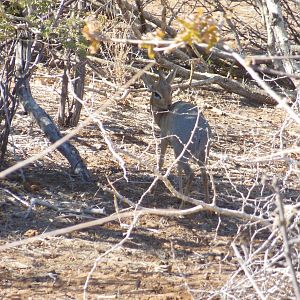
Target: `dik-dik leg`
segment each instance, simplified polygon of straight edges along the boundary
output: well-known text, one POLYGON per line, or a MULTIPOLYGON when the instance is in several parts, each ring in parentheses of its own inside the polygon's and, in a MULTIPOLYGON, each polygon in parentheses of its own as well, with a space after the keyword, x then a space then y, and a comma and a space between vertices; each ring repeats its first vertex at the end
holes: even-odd
MULTIPOLYGON (((161 138, 160 148, 160 152, 158 166, 159 172, 161 172, 163 167, 165 154, 168 146, 168 140, 165 138, 161 138)), ((154 194, 157 187, 157 181, 154 186, 153 186, 151 190, 151 194, 154 194)))
POLYGON ((205 200, 208 204, 209 200, 209 190, 208 175, 206 169, 206 164, 207 158, 209 151, 209 145, 208 145, 206 150, 201 153, 200 154, 198 158, 197 162, 200 168, 203 185, 204 189, 205 196, 205 200))
POLYGON ((206 171, 206 168, 204 164, 200 164, 199 162, 199 168, 200 166, 202 180, 204 189, 205 196, 205 200, 208 204, 209 200, 209 194, 208 179, 208 175, 206 171))
POLYGON ((188 163, 188 160, 186 159, 180 159, 178 162, 178 166, 179 184, 179 191, 184 194, 187 195, 189 194, 192 182, 194 178, 194 175, 192 170, 188 163), (183 188, 182 171, 182 170, 184 171, 186 179, 184 186, 183 188))
MULTIPOLYGON (((179 190, 181 194, 187 195, 189 194, 194 175, 191 168, 190 167, 187 160, 183 159, 185 160, 179 160, 177 170, 178 168, 179 184, 179 190), (183 185, 182 174, 184 170, 184 172, 186 177, 186 181, 183 189, 183 185)), ((184 205, 184 201, 182 201, 180 205, 179 209, 183 209, 184 205)))
POLYGON ((159 168, 159 171, 161 171, 164 163, 164 160, 167 148, 169 143, 168 142, 167 138, 161 138, 160 149, 159 166, 158 164, 159 168))

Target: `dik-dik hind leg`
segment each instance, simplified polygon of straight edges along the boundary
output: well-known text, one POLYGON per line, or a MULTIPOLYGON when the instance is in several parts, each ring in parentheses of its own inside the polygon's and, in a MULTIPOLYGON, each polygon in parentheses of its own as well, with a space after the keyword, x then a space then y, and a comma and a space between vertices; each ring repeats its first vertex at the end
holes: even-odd
POLYGON ((183 172, 182 168, 178 165, 177 170, 178 181, 179 187, 179 192, 182 193, 183 193, 183 183, 182 176, 183 172))
POLYGON ((209 154, 209 144, 206 149, 199 154, 197 162, 200 168, 203 185, 205 197, 205 200, 208 204, 209 200, 209 189, 208 176, 207 172, 206 167, 207 158, 209 154))
POLYGON ((201 165, 199 164, 200 167, 202 180, 204 189, 205 196, 205 200, 208 204, 209 200, 209 194, 208 179, 208 175, 206 169, 206 168, 202 163, 201 165))
MULTIPOLYGON (((178 165, 179 184, 179 192, 185 195, 189 195, 190 189, 191 191, 191 187, 194 177, 194 175, 191 168, 190 167, 187 162, 179 162, 178 165), (186 181, 183 188, 182 170, 184 170, 185 175, 186 177, 186 181)), ((184 205, 184 201, 182 201, 180 205, 179 209, 183 209, 184 205)))
MULTIPOLYGON (((187 195, 189 194, 194 177, 194 175, 187 161, 182 161, 182 160, 178 162, 178 166, 179 184, 179 190, 181 194, 187 195), (183 173, 182 171, 184 171, 186 177, 186 181, 183 188, 182 172, 183 173)), ((183 200, 180 206, 180 209, 183 208, 184 201, 183 203, 183 200)))

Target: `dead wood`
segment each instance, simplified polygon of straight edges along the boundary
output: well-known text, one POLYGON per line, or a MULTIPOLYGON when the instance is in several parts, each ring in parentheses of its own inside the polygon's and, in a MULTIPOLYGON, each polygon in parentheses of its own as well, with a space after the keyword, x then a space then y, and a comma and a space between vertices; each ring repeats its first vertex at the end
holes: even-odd
MULTIPOLYGON (((300 66, 298 62, 290 57, 291 51, 291 45, 286 28, 286 23, 283 16, 282 11, 281 4, 277 1, 271 0, 262 1, 262 6, 261 8, 268 33, 268 50, 270 55, 277 55, 279 54, 283 56, 281 60, 277 60, 274 62, 277 66, 280 71, 284 70, 288 74, 299 74, 300 70, 300 66)), ((289 77, 293 82, 296 88, 299 84, 299 79, 293 77, 289 77)))
MULTIPOLYGON (((122 0, 118 0, 117 2, 123 16, 127 23, 130 24, 136 38, 139 39, 142 37, 142 34, 138 27, 136 23, 132 23, 132 16, 130 15, 130 11, 139 20, 142 13, 143 18, 142 19, 150 22, 160 28, 165 28, 166 33, 171 37, 175 37, 177 33, 175 29, 170 26, 165 26, 163 22, 159 19, 155 17, 150 13, 145 11, 141 6, 139 10, 136 6, 130 4, 126 1, 122 0)), ((186 54, 186 53, 179 49, 175 49, 172 53, 175 57, 183 61, 190 61, 190 56, 186 54)), ((106 4, 106 0, 99 0, 97 1, 93 0, 92 3, 97 6, 102 6, 106 4)), ((141 25, 145 29, 147 29, 147 26, 141 25)))
MULTIPOLYGON (((246 98, 252 101, 262 104, 276 105, 278 103, 269 96, 266 92, 258 88, 248 86, 237 81, 220 75, 210 73, 206 73, 194 72, 192 77, 197 80, 209 80, 210 84, 217 84, 227 91, 237 94, 246 98)), ((157 56, 157 62, 162 66, 168 69, 177 69, 177 74, 184 78, 190 78, 190 71, 160 56, 157 56)))
MULTIPOLYGON (((131 4, 124 0, 118 0, 118 5, 121 4, 121 7, 125 9, 126 9, 127 12, 132 12, 135 16, 139 17, 140 15, 140 13, 139 8, 131 4)), ((143 18, 157 26, 157 27, 162 28, 163 24, 163 23, 160 19, 155 17, 150 13, 141 8, 140 9, 142 10, 143 18)), ((175 37, 177 33, 175 29, 170 26, 166 26, 166 31, 170 37, 175 37)), ((107 1, 105 0, 96 0, 98 1, 93 1, 93 4, 99 3, 99 6, 105 5, 107 1)))
MULTIPOLYGON (((173 27, 166 25, 164 21, 159 19, 154 16, 149 12, 135 6, 131 4, 124 0, 117 1, 122 3, 122 7, 126 9, 126 15, 131 11, 135 15, 137 16, 141 14, 140 9, 142 12, 143 18, 152 23, 158 27, 162 29, 172 38, 173 38, 177 35, 177 31, 173 27)), ((220 60, 225 60, 230 64, 235 61, 230 54, 215 46, 210 50, 209 55, 210 60, 214 61, 216 64, 220 63, 220 60)), ((183 51, 179 49, 174 49, 173 54, 178 58, 184 61, 187 61, 193 58, 191 55, 194 51, 190 48, 188 50, 188 54, 183 51)), ((195 45, 196 51, 199 51, 201 55, 207 56, 207 47, 199 45, 195 45)), ((139 38, 139 35, 135 37, 139 38)), ((99 1, 104 2, 104 0, 99 1)), ((197 53, 194 54, 197 56, 197 53)))

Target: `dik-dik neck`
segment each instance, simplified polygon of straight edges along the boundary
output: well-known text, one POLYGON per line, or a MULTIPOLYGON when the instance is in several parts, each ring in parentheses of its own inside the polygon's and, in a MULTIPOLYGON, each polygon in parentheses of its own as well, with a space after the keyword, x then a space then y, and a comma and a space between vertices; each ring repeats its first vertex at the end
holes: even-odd
POLYGON ((168 111, 155 111, 151 112, 153 113, 155 123, 161 128, 163 121, 168 113, 170 112, 168 111))

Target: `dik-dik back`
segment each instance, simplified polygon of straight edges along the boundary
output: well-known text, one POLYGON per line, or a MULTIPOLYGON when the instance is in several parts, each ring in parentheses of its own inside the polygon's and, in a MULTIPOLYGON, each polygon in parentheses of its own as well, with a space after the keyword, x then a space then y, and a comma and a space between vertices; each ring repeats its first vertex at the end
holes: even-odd
POLYGON ((209 141, 211 135, 211 131, 208 123, 199 109, 190 103, 181 101, 173 103, 169 108, 169 111, 161 116, 158 124, 161 130, 161 138, 167 138, 175 153, 176 158, 185 150, 184 156, 188 158, 192 158, 199 160, 203 163, 205 162, 205 155, 208 151, 209 141))
POLYGON ((161 144, 161 151, 159 163, 159 168, 161 169, 164 161, 164 157, 168 144, 173 148, 175 156, 178 160, 178 170, 180 175, 183 169, 188 178, 186 186, 186 190, 188 190, 194 176, 188 162, 190 158, 194 159, 199 165, 201 169, 206 198, 208 198, 208 192, 207 177, 205 169, 206 156, 209 150, 209 142, 211 135, 211 130, 208 123, 198 108, 190 103, 182 101, 172 103, 172 92, 171 83, 177 72, 173 71, 165 78, 161 72, 158 81, 154 81, 151 77, 144 75, 142 79, 151 92, 150 105, 155 121, 160 128, 161 144))

